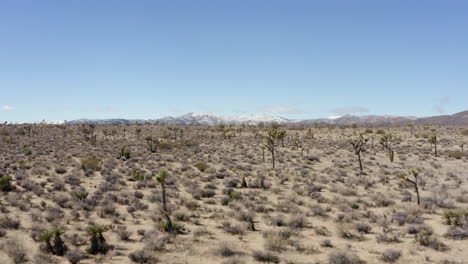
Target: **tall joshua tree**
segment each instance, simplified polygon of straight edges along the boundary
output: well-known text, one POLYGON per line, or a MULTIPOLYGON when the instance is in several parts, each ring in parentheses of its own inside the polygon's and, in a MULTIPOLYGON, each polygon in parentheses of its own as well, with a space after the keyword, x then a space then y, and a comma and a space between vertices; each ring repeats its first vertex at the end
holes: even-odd
POLYGON ((417 204, 420 205, 420 196, 418 186, 418 176, 421 171, 421 169, 420 168, 416 168, 409 170, 406 174, 404 173, 400 174, 400 178, 404 179, 407 182, 413 185, 414 186, 417 197, 417 204), (408 178, 410 177, 414 178, 412 179, 408 178))
POLYGON ((273 128, 268 131, 268 135, 266 137, 266 143, 265 145, 268 150, 271 154, 272 158, 272 167, 275 168, 275 155, 276 141, 278 138, 278 130, 277 130, 273 128))
POLYGON ((389 157, 390 161, 393 162, 394 160, 394 152, 393 147, 394 137, 392 133, 385 133, 380 139, 380 146, 381 144, 383 148, 387 150, 389 157))
POLYGON ((358 138, 351 141, 351 146, 352 144, 355 153, 358 157, 358 159, 361 173, 363 170, 363 169, 361 157, 361 153, 365 151, 365 144, 367 143, 368 139, 363 137, 363 136, 361 133, 358 138))
POLYGON ((162 213, 165 219, 165 221, 163 224, 163 229, 167 232, 173 232, 178 231, 176 225, 174 225, 170 217, 169 212, 167 205, 166 188, 166 180, 168 176, 168 172, 166 170, 162 170, 158 175, 154 176, 154 180, 160 184, 161 185, 162 193, 162 213))

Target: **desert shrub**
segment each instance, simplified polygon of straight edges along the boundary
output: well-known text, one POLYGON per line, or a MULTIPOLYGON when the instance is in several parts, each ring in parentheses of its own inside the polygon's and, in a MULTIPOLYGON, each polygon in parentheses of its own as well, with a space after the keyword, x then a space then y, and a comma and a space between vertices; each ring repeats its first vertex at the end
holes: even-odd
POLYGON ((15 189, 15 187, 11 184, 12 178, 11 176, 2 176, 4 177, 0 177, 0 191, 7 192, 11 191, 15 189))
POLYGON ((392 263, 397 261, 401 256, 401 252, 400 250, 388 249, 382 253, 382 259, 383 261, 392 263))
POLYGON ((433 232, 432 228, 430 226, 423 224, 412 224, 407 226, 407 232, 410 234, 416 234, 421 232, 424 231, 428 232, 432 234, 433 232))
POLYGON ((324 247, 331 247, 329 248, 333 247, 332 242, 331 244, 331 240, 327 239, 323 240, 320 242, 320 244, 323 248, 324 247))
POLYGON ((76 199, 82 201, 86 199, 88 195, 88 192, 84 191, 76 191, 72 193, 72 196, 76 199))
POLYGON ((379 243, 397 243, 401 242, 397 235, 386 233, 383 233, 376 235, 376 241, 379 243))
POLYGON ((329 236, 330 235, 330 231, 324 226, 317 226, 313 228, 315 229, 314 230, 317 235, 325 236, 329 236))
POLYGON ((461 131, 461 134, 465 136, 468 136, 468 129, 465 129, 461 131))
POLYGON ((236 255, 240 255, 241 253, 233 243, 225 241, 222 241, 215 250, 214 253, 217 255, 224 257, 230 257, 236 255))
POLYGON ((462 159, 462 158, 467 156, 467 154, 463 152, 459 151, 453 151, 449 153, 449 157, 452 158, 458 159, 462 159))
POLYGON ((459 226, 465 223, 468 223, 468 210, 466 209, 464 210, 448 210, 443 212, 443 216, 445 220, 447 225, 452 225, 459 226))
POLYGON ((465 226, 461 228, 460 227, 450 226, 444 236, 445 237, 452 239, 462 239, 460 240, 467 239, 468 237, 468 226, 465 226))
POLYGON ((328 257, 328 263, 331 264, 361 264, 366 263, 354 254, 343 251, 336 251, 331 253, 330 253, 328 257))
POLYGON ((86 255, 82 252, 78 250, 68 250, 65 255, 68 260, 71 264, 76 264, 80 262, 80 261, 85 259, 86 257, 86 255))
POLYGON ((101 169, 102 164, 102 160, 98 158, 94 155, 91 156, 87 158, 83 159, 82 158, 81 165, 82 169, 86 171, 87 170, 97 171, 101 169))
POLYGON ((263 235, 265 243, 264 245, 266 249, 275 252, 280 252, 286 250, 286 247, 289 242, 289 240, 288 242, 289 236, 283 236, 283 234, 278 232, 270 231, 268 231, 263 233, 263 235))
POLYGON ((10 239, 6 241, 5 242, 4 251, 5 251, 15 264, 26 263, 27 261, 27 252, 25 249, 17 240, 10 239))
POLYGON ((129 256, 130 260, 136 263, 153 263, 157 262, 157 260, 154 254, 154 253, 149 250, 145 249, 141 250, 138 250, 129 254, 129 256))
POLYGON ((121 226, 117 228, 116 232, 120 238, 120 239, 124 241, 128 241, 132 233, 132 232, 127 230, 126 226, 121 226))
POLYGON ((62 167, 57 167, 55 170, 56 173, 59 174, 64 174, 68 171, 64 168, 62 167))
POLYGON ((20 226, 20 220, 16 219, 13 219, 8 216, 4 216, 0 218, 0 226, 1 228, 10 229, 18 229, 20 226))
POLYGON ((235 235, 242 235, 245 233, 246 229, 247 228, 243 225, 237 224, 234 225, 229 222, 223 222, 222 225, 222 229, 228 233, 235 235))
POLYGON ((4 237, 5 235, 6 237, 7 232, 3 229, 0 229, 0 238, 4 237))
POLYGON ((350 240, 357 240, 359 241, 364 239, 364 238, 361 234, 357 232, 350 226, 346 224, 344 225, 339 226, 338 231, 338 233, 339 237, 350 240))
POLYGON ((280 262, 280 258, 275 254, 274 253, 269 251, 264 251, 256 250, 252 252, 252 255, 254 259, 260 262, 274 263, 278 263, 280 262))
POLYGON ((273 216, 271 220, 272 225, 277 226, 286 226, 286 224, 287 224, 285 219, 283 215, 275 215, 277 216, 273 216))
POLYGON ((135 190, 134 195, 137 199, 142 199, 144 196, 143 192, 137 191, 136 192, 135 190))
POLYGON ((296 215, 290 216, 290 217, 287 222, 287 226, 295 228, 305 228, 308 224, 307 218, 303 215, 301 214, 296 215))
POLYGON ((135 180, 136 181, 141 181, 145 179, 145 175, 142 170, 141 170, 137 168, 133 168, 130 174, 131 179, 135 180))
POLYGON ((434 235, 429 232, 425 231, 417 234, 416 233, 415 239, 417 243, 423 246, 432 248, 433 249, 440 251, 445 251, 447 248, 447 246, 436 238, 435 235, 434 235))
POLYGON ((177 223, 172 223, 170 226, 169 223, 166 221, 162 221, 160 224, 161 230, 165 232, 178 233, 180 233, 182 231, 183 227, 182 225, 177 223))
POLYGON ((179 210, 175 212, 174 211, 174 215, 173 213, 175 219, 181 221, 186 221, 190 220, 190 217, 188 213, 187 213, 183 210, 179 210))
POLYGON ((363 222, 355 224, 355 227, 358 232, 367 234, 370 233, 370 232, 372 228, 369 224, 365 223, 361 223, 363 222))
POLYGON ((202 172, 203 172, 210 167, 209 166, 209 165, 205 163, 197 163, 193 166, 195 167, 202 172))
POLYGON ((234 258, 230 258, 222 262, 222 264, 244 264, 246 263, 243 259, 236 257, 232 257, 234 258))

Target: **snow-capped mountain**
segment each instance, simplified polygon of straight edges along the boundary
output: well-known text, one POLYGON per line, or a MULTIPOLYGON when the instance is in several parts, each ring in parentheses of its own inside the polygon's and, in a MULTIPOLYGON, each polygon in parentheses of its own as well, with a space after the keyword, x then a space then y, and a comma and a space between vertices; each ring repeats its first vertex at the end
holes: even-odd
POLYGON ((286 123, 290 121, 290 120, 280 117, 262 114, 260 115, 252 115, 230 116, 223 116, 214 114, 196 113, 190 113, 177 117, 167 117, 155 120, 160 123, 170 124, 187 125, 189 124, 194 125, 209 125, 232 124, 240 124, 255 125, 261 123, 274 123, 272 122, 281 123, 286 123))
POLYGON ((133 124, 158 123, 172 125, 205 125, 210 126, 224 124, 228 125, 231 124, 238 125, 242 124, 251 125, 256 125, 260 123, 277 123, 287 125, 302 125, 306 126, 315 125, 352 125, 350 124, 377 126, 384 126, 405 125, 410 122, 422 125, 447 124, 452 125, 468 125, 468 111, 464 111, 453 115, 449 115, 420 118, 408 116, 393 116, 387 115, 379 116, 375 115, 357 116, 353 115, 335 116, 324 118, 297 120, 288 119, 276 116, 263 114, 255 115, 225 116, 206 113, 190 113, 176 117, 166 117, 158 119, 151 119, 147 120, 139 119, 82 119, 65 122, 67 124, 133 124))

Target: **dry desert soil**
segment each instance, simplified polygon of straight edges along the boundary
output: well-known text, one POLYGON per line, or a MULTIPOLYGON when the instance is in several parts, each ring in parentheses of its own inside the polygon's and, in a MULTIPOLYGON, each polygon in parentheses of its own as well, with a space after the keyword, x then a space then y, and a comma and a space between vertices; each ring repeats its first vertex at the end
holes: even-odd
POLYGON ((0 263, 282 263, 329 263, 333 264, 378 263, 468 263, 468 155, 461 150, 468 137, 468 129, 463 127, 358 127, 283 127, 275 125, 239 126, 89 125, 15 125, 3 124, 0 128, 0 263), (362 172, 353 144, 358 147, 362 142, 362 172), (270 149, 274 149, 276 163, 273 169, 270 149), (382 138, 388 138, 389 149, 384 148, 382 138), (420 199, 418 203, 414 182, 418 188, 420 199), (389 152, 394 152, 394 162, 390 161, 389 152), (432 143, 437 145, 437 157, 432 143))

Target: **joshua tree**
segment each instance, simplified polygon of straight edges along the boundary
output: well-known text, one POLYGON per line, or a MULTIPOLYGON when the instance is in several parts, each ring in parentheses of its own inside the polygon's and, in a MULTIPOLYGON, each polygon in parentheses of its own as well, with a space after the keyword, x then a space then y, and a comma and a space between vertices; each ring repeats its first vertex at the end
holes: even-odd
POLYGON ((144 140, 146 140, 148 145, 148 149, 151 153, 155 153, 156 151, 156 147, 157 139, 152 137, 153 136, 148 136, 144 138, 146 139, 144 140))
POLYGON ((287 131, 283 130, 279 131, 277 133, 277 139, 280 140, 281 140, 282 146, 283 148, 284 146, 284 139, 285 139, 287 135, 287 131))
POLYGON ((120 152, 119 155, 119 159, 123 159, 123 157, 126 161, 127 160, 130 158, 131 152, 128 150, 127 150, 125 146, 123 147, 122 147, 120 152))
POLYGON ((434 147, 434 153, 436 157, 438 156, 437 151, 437 135, 436 134, 432 135, 432 136, 428 138, 428 141, 431 145, 431 150, 433 145, 434 147))
POLYGON ((420 205, 420 198, 418 186, 418 176, 421 171, 421 169, 419 168, 415 168, 410 170, 409 170, 407 174, 404 173, 400 174, 400 178, 404 179, 406 182, 410 183, 414 186, 417 197, 417 204, 420 205), (415 179, 409 179, 409 177, 413 177, 415 179))
POLYGON ((463 142, 462 141, 459 145, 461 149, 461 152, 464 152, 464 147, 465 143, 463 142))
POLYGON ((368 139, 364 138, 362 134, 361 135, 360 133, 359 138, 356 139, 351 141, 351 146, 352 144, 355 153, 358 157, 358 159, 361 173, 363 170, 361 158, 361 153, 365 151, 365 144, 367 143, 368 139))
POLYGON ((275 129, 273 128, 268 131, 268 134, 266 138, 266 145, 265 145, 268 150, 269 151, 270 151, 272 158, 272 167, 275 168, 275 155, 276 141, 278 138, 278 131, 275 129))
POLYGON ((382 147, 388 151, 389 158, 392 163, 394 160, 394 154, 393 145, 394 137, 392 133, 385 133, 381 138, 379 143, 383 146, 382 147))
POLYGON ((162 213, 165 219, 166 219, 164 224, 163 222, 163 229, 167 232, 177 232, 178 230, 177 225, 173 224, 169 214, 169 211, 167 206, 166 189, 166 180, 168 176, 168 172, 166 170, 162 170, 158 175, 154 176, 154 180, 160 184, 161 185, 162 193, 162 213))
POLYGON ((99 253, 102 254, 106 254, 109 249, 109 246, 106 241, 103 235, 103 233, 107 231, 107 227, 103 226, 100 226, 96 225, 97 226, 93 226, 88 229, 88 234, 91 236, 90 241, 90 246, 87 250, 89 254, 93 254, 94 255, 99 253))
POLYGON ((81 130, 84 136, 85 140, 90 142, 93 145, 95 145, 97 141, 97 135, 93 132, 95 132, 95 126, 94 124, 90 124, 88 125, 83 125, 81 128, 81 130))
POLYGON ((135 132, 136 132, 137 137, 140 138, 141 132, 142 131, 141 128, 136 128, 135 132))

